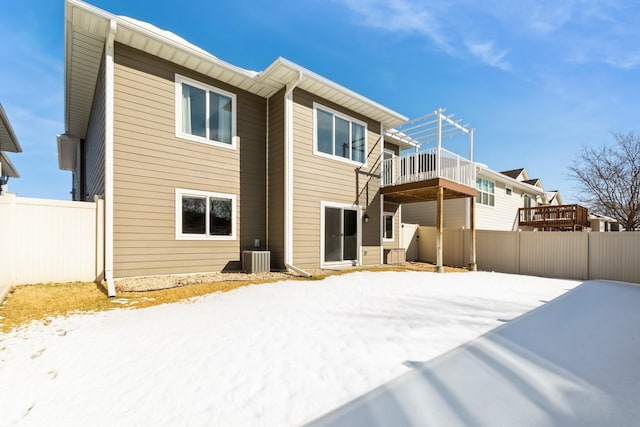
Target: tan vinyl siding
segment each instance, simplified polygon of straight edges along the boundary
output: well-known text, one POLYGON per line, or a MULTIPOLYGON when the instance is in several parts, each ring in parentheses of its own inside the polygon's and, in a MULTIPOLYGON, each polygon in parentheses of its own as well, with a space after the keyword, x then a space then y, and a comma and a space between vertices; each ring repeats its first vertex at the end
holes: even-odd
POLYGON ((293 226, 294 264, 302 268, 319 268, 321 259, 320 248, 321 229, 321 201, 361 206, 363 214, 368 212, 370 219, 366 224, 360 221, 362 232, 362 264, 369 265, 380 263, 380 202, 379 190, 380 158, 382 151, 379 136, 380 124, 376 122, 333 104, 297 88, 294 92, 294 153, 293 172, 294 176, 293 189, 293 226), (329 108, 343 113, 355 119, 367 123, 367 149, 369 154, 366 167, 359 171, 358 166, 313 154, 313 105, 314 101, 329 108))
POLYGON ((117 43, 115 60, 114 129, 114 277, 218 271, 227 268, 239 268, 240 248, 253 247, 254 238, 265 239, 265 200, 264 181, 265 167, 264 146, 266 113, 264 99, 254 96, 117 43), (240 141, 236 151, 175 137, 175 77, 176 73, 237 94, 237 131, 240 141), (236 240, 175 240, 175 188, 232 194, 236 196, 236 240))
POLYGON ((85 174, 85 195, 79 195, 79 200, 92 201, 95 195, 104 195, 104 183, 105 176, 104 172, 105 158, 105 80, 104 61, 103 59, 98 74, 98 78, 94 95, 92 108, 87 130, 87 134, 84 142, 85 174))
POLYGON ((269 143, 268 152, 269 171, 268 175, 269 193, 269 201, 268 205, 269 215, 268 231, 269 235, 269 246, 272 269, 284 269, 284 88, 269 99, 269 143))
POLYGON ((400 151, 398 146, 394 144, 387 142, 385 142, 384 145, 384 149, 388 150, 393 151, 396 156, 400 156, 399 151, 400 151))
MULTIPOLYGON (((410 203, 402 205, 402 222, 412 224, 418 224, 424 226, 436 227, 437 209, 437 205, 435 201, 410 203)), ((460 199, 444 200, 444 228, 454 228, 467 227, 467 202, 465 197, 460 199)))

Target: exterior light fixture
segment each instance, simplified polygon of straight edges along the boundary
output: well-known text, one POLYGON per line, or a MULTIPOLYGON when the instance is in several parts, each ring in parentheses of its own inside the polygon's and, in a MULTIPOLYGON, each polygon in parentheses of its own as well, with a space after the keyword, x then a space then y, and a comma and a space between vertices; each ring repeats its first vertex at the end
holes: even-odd
POLYGON ((363 219, 364 223, 368 223, 369 221, 369 216, 366 212, 363 217, 363 219))

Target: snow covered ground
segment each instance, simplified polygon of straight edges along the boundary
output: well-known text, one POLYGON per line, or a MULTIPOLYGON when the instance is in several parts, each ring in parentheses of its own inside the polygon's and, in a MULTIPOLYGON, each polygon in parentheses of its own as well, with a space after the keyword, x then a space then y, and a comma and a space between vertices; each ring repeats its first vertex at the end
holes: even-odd
POLYGON ((581 282, 492 273, 439 274, 420 272, 358 272, 317 281, 291 281, 252 286, 177 303, 136 310, 126 309, 54 319, 49 325, 36 324, 0 337, 0 426, 11 425, 299 425, 319 417, 412 369, 410 362, 429 360, 575 288, 581 282))

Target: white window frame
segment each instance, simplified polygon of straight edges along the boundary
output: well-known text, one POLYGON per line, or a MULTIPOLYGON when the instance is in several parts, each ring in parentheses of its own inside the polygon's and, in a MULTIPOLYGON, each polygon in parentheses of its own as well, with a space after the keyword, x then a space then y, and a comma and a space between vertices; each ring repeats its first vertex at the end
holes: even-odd
POLYGON ((236 208, 236 195, 232 194, 177 188, 175 190, 175 236, 176 240, 236 240, 237 211, 236 208), (182 234, 182 196, 189 196, 202 197, 206 198, 208 207, 210 197, 222 199, 227 199, 231 200, 232 217, 231 220, 231 235, 227 236, 215 235, 209 235, 209 208, 206 209, 205 218, 205 234, 182 234))
MULTIPOLYGON (((476 184, 476 188, 478 195, 487 194, 487 200, 489 200, 489 196, 493 196, 493 204, 486 203, 486 204, 481 201, 476 200, 476 204, 489 207, 495 207, 495 198, 496 190, 495 192, 496 187, 496 183, 493 181, 478 177, 476 178, 481 180, 481 182, 480 189, 477 188, 477 181, 476 184), (488 183, 492 183, 493 185, 493 189, 494 189, 493 193, 483 191, 482 188, 482 181, 486 181, 488 183)), ((482 199, 482 197, 479 198, 482 199)))
MULTIPOLYGON (((237 146, 237 97, 235 94, 213 86, 205 84, 181 75, 175 73, 175 127, 176 137, 206 144, 218 147, 235 150, 237 146), (182 119, 182 84, 184 83, 197 88, 203 90, 207 93, 207 98, 206 107, 207 111, 206 116, 209 121, 209 92, 213 92, 232 98, 232 127, 231 131, 232 135, 230 144, 220 141, 212 140, 206 137, 202 137, 195 135, 183 132, 182 119)), ((205 132, 209 133, 209 127, 207 124, 205 132)))
POLYGON ((505 189, 505 195, 510 197, 511 195, 512 197, 513 192, 513 188, 508 186, 506 186, 505 189))
POLYGON ((390 242, 395 241, 395 214, 392 212, 383 212, 382 231, 383 241, 386 242, 390 242), (389 238, 385 237, 386 226, 386 222, 385 217, 386 217, 391 215, 392 219, 391 238, 389 238))
MULTIPOLYGON (((313 154, 322 157, 361 167, 366 167, 368 160, 368 128, 366 123, 316 102, 313 102, 313 154), (333 137, 335 139, 335 117, 337 117, 347 121, 350 123, 349 129, 350 135, 349 139, 351 142, 351 123, 355 123, 364 127, 365 142, 364 153, 364 162, 359 162, 339 156, 335 154, 328 154, 318 150, 317 129, 317 112, 319 109, 334 116, 333 137)), ((332 149, 335 150, 335 141, 332 141, 332 149)))
POLYGON ((357 211, 358 224, 357 235, 357 244, 358 248, 357 253, 358 258, 356 261, 358 266, 362 265, 362 225, 363 211, 361 206, 357 205, 325 201, 321 201, 320 214, 320 267, 323 268, 332 266, 353 265, 353 261, 349 260, 343 261, 333 261, 325 262, 324 258, 325 254, 325 243, 324 239, 325 231, 325 207, 355 210, 357 211))

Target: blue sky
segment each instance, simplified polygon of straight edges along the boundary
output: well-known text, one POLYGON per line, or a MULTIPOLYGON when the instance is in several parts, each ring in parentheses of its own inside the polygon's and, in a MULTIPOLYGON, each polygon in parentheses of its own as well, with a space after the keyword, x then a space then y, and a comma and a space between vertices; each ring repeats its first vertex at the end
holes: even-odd
MULTIPOLYGON (((412 118, 442 106, 475 127, 475 159, 498 171, 525 167, 532 178, 540 178, 546 190, 560 189, 565 202, 575 201, 575 185, 567 179, 567 167, 581 147, 609 143, 611 130, 627 131, 640 129, 640 4, 634 0, 569 0, 471 1, 377 0, 237 1, 230 2, 135 0, 95 0, 89 3, 115 14, 133 17, 173 32, 230 63, 260 72, 280 55, 412 118)), ((28 0, 3 4, 0 16, 0 98, 24 151, 9 156, 22 176, 10 182, 10 190, 24 197, 70 199, 71 174, 57 169, 56 134, 64 132, 64 2, 60 0, 28 0)), ((446 141, 445 146, 464 155, 468 152, 464 141, 446 141)))

